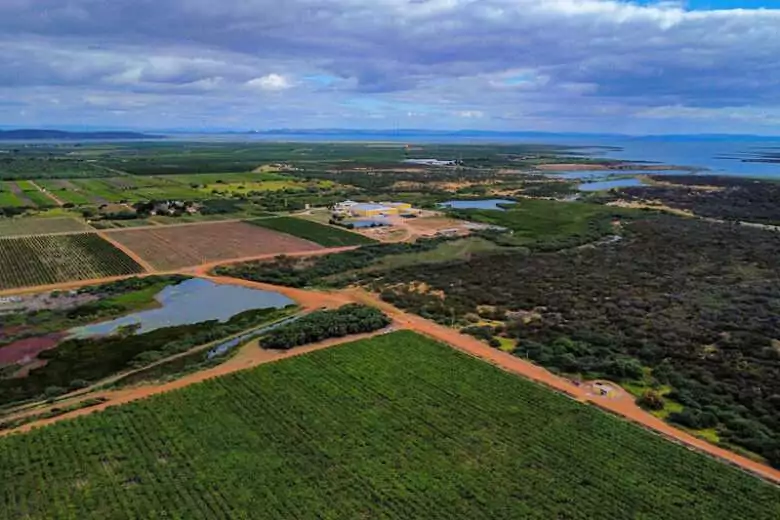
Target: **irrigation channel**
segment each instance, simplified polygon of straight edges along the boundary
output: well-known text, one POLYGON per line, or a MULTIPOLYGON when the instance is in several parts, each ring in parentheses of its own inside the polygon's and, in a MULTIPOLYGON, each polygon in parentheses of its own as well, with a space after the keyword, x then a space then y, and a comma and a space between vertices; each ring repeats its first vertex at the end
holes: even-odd
POLYGON ((269 325, 249 332, 221 343, 208 352, 207 357, 210 360, 214 358, 225 354, 234 348, 249 341, 256 338, 269 331, 293 322, 304 316, 304 314, 300 314, 295 316, 289 317, 269 325))

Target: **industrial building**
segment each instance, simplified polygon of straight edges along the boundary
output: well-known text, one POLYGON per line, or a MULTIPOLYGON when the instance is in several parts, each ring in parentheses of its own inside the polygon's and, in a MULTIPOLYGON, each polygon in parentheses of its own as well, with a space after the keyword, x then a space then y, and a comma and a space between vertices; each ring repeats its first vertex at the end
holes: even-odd
POLYGON ((334 212, 341 214, 347 213, 355 217, 371 217, 391 215, 396 215, 403 212, 407 212, 412 208, 411 204, 400 202, 372 203, 359 203, 352 201, 345 201, 334 206, 334 212))

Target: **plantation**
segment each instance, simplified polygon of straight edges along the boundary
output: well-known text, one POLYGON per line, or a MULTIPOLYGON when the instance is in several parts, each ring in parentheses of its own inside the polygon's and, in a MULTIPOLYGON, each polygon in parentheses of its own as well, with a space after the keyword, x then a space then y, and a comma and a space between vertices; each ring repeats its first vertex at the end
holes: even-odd
POLYGON ((45 285, 71 281, 132 274, 143 272, 143 268, 118 249, 93 232, 68 235, 45 235, 15 238, 0 238, 0 290, 29 286, 45 285))
POLYGON ((73 218, 62 217, 64 218, 0 218, 0 237, 8 237, 22 235, 29 235, 72 232, 86 231, 90 230, 89 226, 82 222, 73 218))
POLYGON ((121 519, 128 518, 417 518, 464 519, 485 518, 592 519, 599 518, 776 520, 780 495, 779 489, 594 409, 575 402, 412 333, 402 332, 332 348, 209 381, 188 388, 24 434, 0 438, 0 481, 5 499, 0 506, 0 519, 35 518, 121 519))
POLYGON ((306 220, 289 217, 278 217, 280 218, 254 220, 248 221, 252 224, 288 234, 314 242, 326 247, 337 247, 363 245, 375 243, 375 241, 361 235, 333 227, 306 220))

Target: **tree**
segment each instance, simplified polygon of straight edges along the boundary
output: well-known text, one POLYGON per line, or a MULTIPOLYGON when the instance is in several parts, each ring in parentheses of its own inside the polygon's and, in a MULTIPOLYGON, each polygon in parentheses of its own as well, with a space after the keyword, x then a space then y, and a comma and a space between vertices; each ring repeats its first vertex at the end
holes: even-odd
POLYGON ((661 395, 657 392, 653 390, 646 390, 637 400, 637 404, 641 407, 648 410, 652 410, 656 411, 663 410, 665 406, 665 401, 661 395))

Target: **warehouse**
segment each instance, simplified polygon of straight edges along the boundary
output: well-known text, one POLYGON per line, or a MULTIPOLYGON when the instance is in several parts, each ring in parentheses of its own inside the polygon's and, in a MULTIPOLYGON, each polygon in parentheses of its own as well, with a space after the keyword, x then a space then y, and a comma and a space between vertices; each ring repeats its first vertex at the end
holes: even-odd
POLYGON ((349 208, 349 212, 354 216, 363 217, 369 217, 385 215, 391 215, 398 214, 399 209, 388 205, 371 203, 361 203, 353 205, 349 208))

